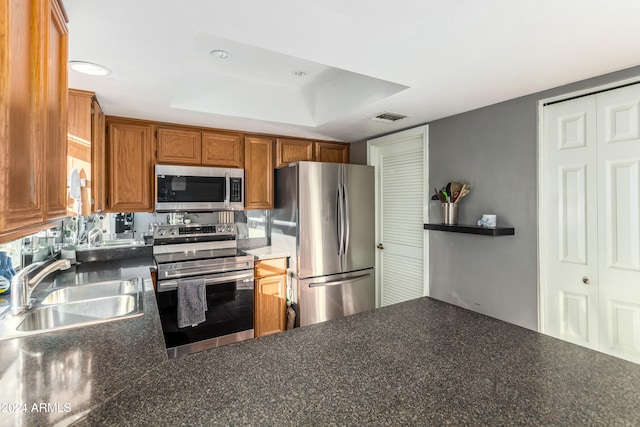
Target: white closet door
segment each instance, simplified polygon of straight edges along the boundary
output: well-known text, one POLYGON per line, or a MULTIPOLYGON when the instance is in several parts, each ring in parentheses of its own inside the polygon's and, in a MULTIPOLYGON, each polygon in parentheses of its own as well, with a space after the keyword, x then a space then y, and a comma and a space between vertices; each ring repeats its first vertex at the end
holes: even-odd
POLYGON ((598 176, 598 187, 599 281, 600 293, 599 298, 600 350, 640 364, 640 84, 597 94, 598 176))
POLYGON ((544 107, 544 145, 542 151, 543 164, 542 175, 542 224, 540 248, 542 267, 541 271, 542 289, 542 332, 581 345, 597 349, 598 343, 597 220, 596 142, 595 96, 589 96, 544 107))

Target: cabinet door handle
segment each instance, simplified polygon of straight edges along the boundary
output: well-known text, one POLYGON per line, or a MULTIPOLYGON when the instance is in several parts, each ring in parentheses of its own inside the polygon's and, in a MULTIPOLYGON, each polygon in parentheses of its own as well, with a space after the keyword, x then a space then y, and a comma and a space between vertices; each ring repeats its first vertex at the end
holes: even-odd
POLYGON ((583 276, 582 279, 583 284, 588 285, 590 284, 590 280, 589 277, 585 276, 583 276))
POLYGON ((377 245, 377 248, 383 250, 384 248, 383 244, 381 243, 377 245))

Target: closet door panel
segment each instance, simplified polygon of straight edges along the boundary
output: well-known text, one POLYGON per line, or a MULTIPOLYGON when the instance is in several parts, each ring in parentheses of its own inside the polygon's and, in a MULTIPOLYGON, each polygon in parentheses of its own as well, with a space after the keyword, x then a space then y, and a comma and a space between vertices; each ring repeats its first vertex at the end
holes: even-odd
POLYGON ((640 84, 597 94, 597 124, 598 218, 598 270, 599 290, 600 350, 622 358, 640 363, 640 84))
POLYGON ((548 106, 544 110, 544 145, 542 149, 543 168, 542 177, 543 198, 541 246, 541 261, 543 265, 541 276, 542 287, 541 294, 543 307, 542 328, 544 333, 581 345, 596 349, 598 345, 597 231, 597 185, 595 165, 596 159, 596 104, 594 95, 548 106), (591 283, 585 284, 585 277, 591 283))

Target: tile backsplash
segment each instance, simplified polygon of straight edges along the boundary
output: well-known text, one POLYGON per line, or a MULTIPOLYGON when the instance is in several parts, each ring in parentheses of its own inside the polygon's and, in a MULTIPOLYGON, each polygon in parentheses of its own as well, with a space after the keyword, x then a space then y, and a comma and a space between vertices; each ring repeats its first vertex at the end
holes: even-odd
MULTIPOLYGON (((190 213, 186 212, 177 215, 179 221, 189 220, 193 224, 213 224, 233 222, 237 225, 238 233, 238 246, 242 248, 254 248, 268 245, 270 241, 270 226, 269 226, 271 211, 265 210, 253 210, 249 211, 201 212, 190 213)), ((171 213, 132 213, 131 232, 126 237, 142 240, 146 236, 151 235, 153 224, 170 224, 171 213)), ((118 214, 103 214, 101 215, 93 215, 89 217, 67 218, 64 223, 71 224, 71 229, 75 225, 77 229, 100 227, 109 239, 124 237, 116 234, 117 227, 116 222, 118 214)), ((78 231, 77 235, 82 237, 82 232, 78 231)))
MULTIPOLYGON (((86 233, 93 228, 100 228, 107 239, 114 239, 121 236, 116 235, 116 214, 94 214, 86 217, 67 217, 54 224, 51 228, 11 242, 0 245, 0 252, 5 252, 11 259, 13 268, 17 270, 34 262, 46 261, 59 252, 61 248, 71 246, 86 241, 86 233)), ((236 223, 238 231, 238 248, 243 249, 250 249, 269 245, 271 240, 270 223, 271 211, 265 210, 247 211, 209 212, 185 213, 184 218, 190 219, 192 223, 207 224, 214 224, 229 221, 236 223)), ((145 235, 151 235, 150 226, 157 223, 164 224, 169 223, 168 213, 132 213, 131 236, 125 236, 143 240, 145 235)))

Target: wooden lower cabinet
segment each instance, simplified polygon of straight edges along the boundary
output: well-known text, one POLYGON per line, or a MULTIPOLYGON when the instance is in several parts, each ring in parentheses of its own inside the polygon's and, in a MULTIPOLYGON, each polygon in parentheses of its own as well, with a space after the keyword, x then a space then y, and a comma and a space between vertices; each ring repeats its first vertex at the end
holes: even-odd
POLYGON ((286 258, 280 258, 276 259, 255 261, 255 289, 254 334, 256 338, 281 332, 285 330, 286 326, 286 258))
POLYGON ((245 136, 245 209, 273 209, 274 201, 273 140, 269 138, 263 137, 245 136))

